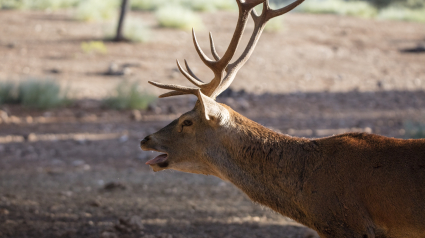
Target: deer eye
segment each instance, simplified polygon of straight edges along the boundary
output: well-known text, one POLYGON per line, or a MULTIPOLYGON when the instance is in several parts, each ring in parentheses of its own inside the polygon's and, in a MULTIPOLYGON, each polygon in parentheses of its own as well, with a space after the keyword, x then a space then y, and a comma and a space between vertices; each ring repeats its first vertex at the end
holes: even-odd
POLYGON ((194 123, 192 121, 188 120, 184 120, 182 125, 185 126, 190 126, 194 123))

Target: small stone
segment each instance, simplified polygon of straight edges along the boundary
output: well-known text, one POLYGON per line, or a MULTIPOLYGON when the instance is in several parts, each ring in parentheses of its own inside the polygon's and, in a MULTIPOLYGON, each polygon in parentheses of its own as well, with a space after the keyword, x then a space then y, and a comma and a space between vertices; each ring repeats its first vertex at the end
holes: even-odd
POLYGON ((61 194, 65 196, 70 197, 74 194, 73 193, 72 191, 62 191, 61 194))
POLYGON ((128 135, 123 135, 119 138, 119 142, 123 143, 127 141, 128 141, 128 135))
POLYGON ((123 75, 128 75, 132 74, 132 69, 129 67, 123 67, 122 72, 123 75))
POLYGON ((167 111, 168 109, 168 113, 173 114, 177 113, 176 112, 176 111, 175 107, 170 105, 169 107, 168 105, 167 111))
POLYGON ((6 209, 0 209, 0 214, 3 215, 8 215, 9 213, 10 212, 6 209))
POLYGON ((25 122, 29 124, 33 123, 34 119, 33 121, 33 117, 29 116, 27 116, 25 120, 27 121, 25 122))
POLYGON ((159 107, 155 105, 151 104, 148 106, 148 111, 152 112, 156 114, 160 114, 162 111, 163 110, 159 107))
POLYGON ((101 237, 104 238, 118 238, 118 237, 115 233, 107 231, 103 231, 105 232, 102 232, 101 237))
POLYGON ((119 69, 119 65, 117 63, 113 62, 111 62, 108 69, 108 73, 112 74, 116 74, 116 73, 119 69))
POLYGON ((131 114, 131 119, 137 121, 141 121, 142 119, 142 115, 140 111, 138 110, 133 110, 131 114))
POLYGON ((123 184, 118 182, 109 182, 111 183, 107 183, 104 187, 104 190, 110 191, 121 190, 125 190, 126 188, 127 187, 123 184))
POLYGON ((58 69, 55 68, 48 71, 53 74, 58 74, 62 73, 62 71, 58 69))
POLYGON ((19 124, 21 121, 22 120, 18 117, 14 116, 10 116, 8 121, 12 122, 10 123, 19 124))
POLYGON ((0 110, 0 118, 5 121, 7 121, 7 120, 9 117, 7 112, 2 110, 0 110))
POLYGON ((89 226, 94 226, 94 222, 90 220, 88 223, 89 226))
POLYGON ((36 134, 32 133, 31 133, 26 136, 23 137, 28 141, 33 142, 33 141, 37 141, 37 137, 36 134))
POLYGON ((73 166, 78 167, 82 166, 86 163, 85 162, 84 160, 74 160, 72 163, 73 166))
POLYGON ((94 200, 89 202, 88 201, 88 205, 92 206, 93 207, 100 207, 101 205, 101 204, 98 200, 94 200))

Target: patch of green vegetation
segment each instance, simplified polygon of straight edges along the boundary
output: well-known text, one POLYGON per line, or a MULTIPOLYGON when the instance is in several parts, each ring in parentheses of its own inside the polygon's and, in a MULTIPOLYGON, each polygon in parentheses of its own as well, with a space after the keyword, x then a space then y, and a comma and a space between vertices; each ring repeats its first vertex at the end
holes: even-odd
POLYGON ((412 9, 404 7, 399 7, 393 6, 381 10, 378 15, 377 17, 378 19, 391 20, 407 21, 420 22, 425 22, 425 7, 416 9, 412 9))
MULTIPOLYGON (((139 18, 134 18, 130 16, 125 20, 124 25, 123 34, 125 38, 133 42, 148 42, 152 37, 152 33, 148 27, 141 22, 143 21, 139 18)), ((104 34, 106 39, 113 39, 116 35, 117 24, 111 24, 105 28, 104 34)))
POLYGON ((15 84, 10 82, 0 83, 0 104, 5 103, 21 104, 27 107, 42 109, 46 109, 63 105, 69 102, 61 91, 60 85, 53 81, 49 80, 36 80, 34 79, 25 81, 15 84))
POLYGON ((164 27, 181 29, 188 30, 192 28, 196 28, 197 29, 202 28, 203 25, 200 17, 191 11, 191 10, 178 5, 169 5, 159 8, 156 12, 156 18, 160 26, 164 27))
POLYGON ((277 17, 269 20, 266 24, 264 30, 266 32, 277 32, 281 31, 284 27, 283 18, 281 17, 277 17))
POLYGON ((76 9, 75 18, 79 20, 86 21, 98 21, 113 18, 117 16, 118 10, 117 10, 120 5, 121 1, 117 0, 85 0, 79 2, 76 9))
POLYGON ((146 109, 148 106, 150 104, 156 100, 156 96, 147 93, 140 90, 137 83, 132 83, 126 82, 118 85, 113 95, 103 101, 104 106, 109 108, 120 109, 146 109))
POLYGON ((30 107, 41 109, 45 109, 60 106, 66 104, 68 101, 65 96, 61 92, 60 85, 53 81, 47 80, 40 81, 38 80, 30 80, 22 82, 18 85, 18 93, 17 102, 25 106, 30 107))
POLYGON ((366 2, 358 1, 329 0, 309 0, 311 1, 306 1, 297 8, 298 11, 312 13, 322 13, 343 15, 356 16, 368 18, 373 17, 377 15, 377 9, 373 7, 373 6, 366 2))
POLYGON ((425 124, 423 123, 417 122, 408 121, 404 122, 405 137, 408 138, 416 139, 421 138, 425 138, 425 124))
POLYGON ((15 103, 17 99, 16 92, 17 94, 15 84, 11 82, 0 82, 0 105, 4 103, 15 103))
POLYGON ((157 9, 161 6, 167 4, 168 1, 164 0, 131 0, 130 3, 131 9, 134 10, 149 11, 153 11, 157 9))
POLYGON ((48 9, 53 10, 67 8, 75 7, 82 0, 0 0, 0 9, 27 9, 44 10, 48 9))
POLYGON ((87 54, 94 53, 98 53, 105 54, 107 53, 107 49, 105 45, 102 41, 88 41, 90 42, 85 42, 81 43, 81 48, 83 52, 87 54))
POLYGON ((161 7, 169 5, 178 5, 190 9, 194 11, 198 11, 207 12, 217 10, 238 10, 237 5, 235 1, 229 0, 210 0, 208 1, 202 0, 147 0, 131 0, 130 5, 131 3, 131 9, 135 10, 150 11, 154 11, 161 7))

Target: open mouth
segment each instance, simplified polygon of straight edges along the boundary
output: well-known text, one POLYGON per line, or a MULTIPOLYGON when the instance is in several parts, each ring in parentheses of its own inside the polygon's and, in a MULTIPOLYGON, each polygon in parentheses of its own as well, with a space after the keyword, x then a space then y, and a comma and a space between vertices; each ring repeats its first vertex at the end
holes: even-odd
POLYGON ((161 154, 146 162, 147 165, 157 165, 162 168, 163 168, 168 166, 168 161, 166 161, 168 157, 168 154, 161 154))

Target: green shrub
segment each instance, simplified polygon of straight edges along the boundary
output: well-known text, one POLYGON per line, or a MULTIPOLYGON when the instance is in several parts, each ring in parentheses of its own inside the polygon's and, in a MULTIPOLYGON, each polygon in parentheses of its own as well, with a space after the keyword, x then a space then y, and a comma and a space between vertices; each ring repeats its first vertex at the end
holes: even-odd
POLYGON ((161 7, 157 10, 156 14, 156 18, 160 26, 165 27, 183 29, 187 30, 192 28, 196 28, 198 29, 202 27, 202 21, 199 16, 195 14, 190 10, 185 8, 178 5, 169 5, 161 7))
POLYGON ((0 9, 24 9, 29 7, 27 6, 31 3, 30 0, 0 0, 0 9))
POLYGON ((273 18, 268 21, 264 29, 265 32, 278 32, 282 30, 284 26, 283 22, 283 18, 281 17, 275 17, 277 18, 273 18))
POLYGON ((84 0, 79 3, 77 7, 75 15, 76 19, 84 21, 98 21, 107 19, 111 19, 117 15, 119 6, 121 1, 117 0, 84 0))
POLYGON ((367 17, 367 18, 377 16, 377 10, 372 6, 366 2, 356 1, 351 2, 340 0, 311 0, 305 2, 299 6, 298 11, 312 13, 326 13, 333 14, 354 16, 367 17))
POLYGON ((29 80, 20 83, 18 87, 18 91, 17 102, 25 106, 30 107, 42 109, 50 108, 59 106, 64 105, 67 101, 66 97, 61 94, 61 90, 60 86, 56 82, 48 80, 41 81, 35 80, 29 80))
POLYGON ((82 42, 81 44, 81 48, 83 52, 87 54, 94 53, 98 53, 105 54, 107 53, 107 49, 105 45, 102 41, 90 41, 88 42, 82 42))
POLYGON ((81 0, 32 0, 32 2, 28 7, 28 8, 40 10, 50 9, 54 10, 58 9, 69 8, 77 6, 78 4, 81 0))
POLYGON ((181 0, 179 4, 189 9, 191 9, 194 11, 207 12, 211 12, 216 10, 217 9, 215 5, 213 0, 208 1, 200 0, 181 0))
POLYGON ((0 82, 0 105, 4 103, 12 103, 16 102, 17 99, 15 98, 17 97, 16 93, 16 89, 15 84, 14 84, 10 82, 0 82))
POLYGON ((365 0, 374 6, 379 9, 383 9, 387 7, 393 6, 397 6, 401 7, 414 9, 421 8, 425 7, 425 1, 423 0, 365 0))
POLYGON ((405 137, 407 138, 411 138, 415 139, 420 138, 425 138, 425 124, 423 123, 417 122, 407 121, 404 123, 405 137))
MULTIPOLYGON (((129 16, 125 19, 123 33, 125 38, 133 42, 146 42, 150 40, 152 35, 152 34, 150 30, 147 26, 143 24, 142 20, 139 18, 133 18, 129 16)), ((108 39, 113 39, 116 35, 117 24, 112 24, 106 27, 105 30, 105 38, 108 39)))
POLYGON ((60 86, 56 83, 52 81, 46 80, 41 81, 37 80, 28 80, 16 84, 9 82, 0 83, 0 104, 7 103, 21 104, 25 106, 30 107, 42 109, 50 108, 60 106, 66 104, 68 101, 62 92, 60 86))
POLYGON ((233 11, 238 10, 238 7, 236 2, 235 1, 223 0, 215 0, 213 1, 215 6, 218 10, 233 11))
POLYGON ((0 0, 0 8, 3 9, 29 9, 42 10, 49 9, 53 10, 65 8, 75 7, 78 3, 82 1, 83 0, 0 0))
POLYGON ((378 19, 393 20, 410 21, 421 22, 425 22, 425 6, 424 8, 416 9, 412 9, 400 7, 397 7, 393 6, 395 7, 390 7, 383 9, 379 12, 378 19))
POLYGON ((104 100, 103 104, 107 107, 117 109, 146 109, 150 103, 156 100, 156 97, 152 95, 145 92, 141 92, 139 88, 137 83, 131 83, 125 82, 127 83, 122 83, 118 85, 112 97, 110 97, 104 100))
POLYGON ((161 6, 167 4, 167 1, 165 0, 131 0, 130 3, 131 9, 134 10, 151 11, 155 10, 161 6))
POLYGON ((131 9, 135 10, 152 11, 156 10, 161 7, 169 5, 177 5, 197 11, 202 11, 204 12, 218 10, 238 10, 237 5, 235 1, 231 0, 211 0, 207 1, 203 0, 148 0, 131 0, 130 5, 131 5, 131 9))

